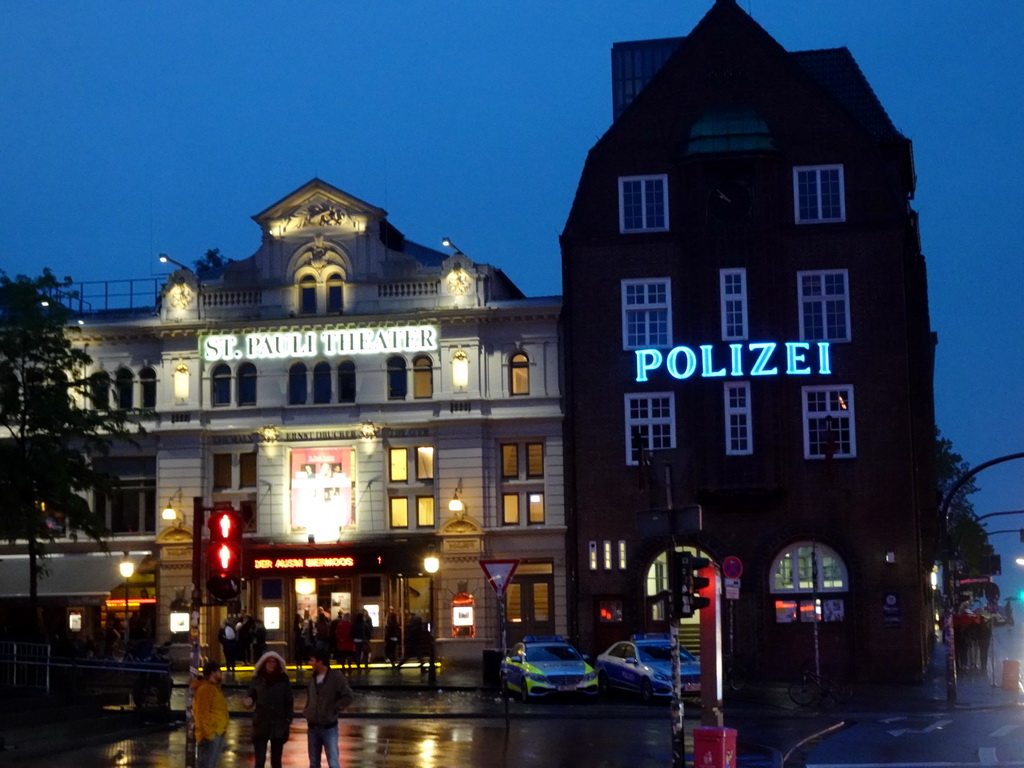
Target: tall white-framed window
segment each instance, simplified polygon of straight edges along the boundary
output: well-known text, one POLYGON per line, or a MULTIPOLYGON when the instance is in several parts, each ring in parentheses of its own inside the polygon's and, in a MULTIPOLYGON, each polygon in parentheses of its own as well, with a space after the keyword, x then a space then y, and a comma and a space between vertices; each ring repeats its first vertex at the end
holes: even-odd
POLYGON ((797 271, 797 281, 799 308, 800 336, 801 340, 819 341, 849 341, 851 337, 850 330, 850 309, 848 272, 845 268, 835 270, 797 271))
POLYGON ((802 387, 804 440, 804 459, 834 458, 856 458, 856 443, 853 387, 849 385, 824 385, 802 387))
POLYGON ((630 350, 651 347, 671 347, 671 278, 621 280, 623 350, 630 350))
POLYGON ((663 231, 669 230, 667 179, 667 174, 657 175, 618 177, 620 233, 663 231))
POLYGON ((626 465, 634 466, 645 460, 645 454, 655 451, 674 448, 675 442, 674 394, 670 392, 659 393, 626 394, 624 399, 625 403, 625 433, 626 465))
POLYGON ((749 455, 753 453, 753 447, 750 393, 750 384, 746 381, 724 383, 725 448, 726 455, 749 455))
POLYGON ((744 340, 748 338, 748 323, 746 277, 746 268, 741 268, 720 269, 720 293, 722 336, 722 340, 744 340))
POLYGON ((845 220, 844 172, 842 164, 832 165, 794 167, 793 172, 795 219, 797 224, 841 222, 845 220))

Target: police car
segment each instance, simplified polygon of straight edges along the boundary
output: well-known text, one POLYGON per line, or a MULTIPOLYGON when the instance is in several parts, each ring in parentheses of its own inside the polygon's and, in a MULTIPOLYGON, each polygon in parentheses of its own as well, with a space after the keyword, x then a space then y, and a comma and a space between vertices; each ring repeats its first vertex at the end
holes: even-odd
MULTIPOLYGON (((598 656, 595 665, 598 674, 600 690, 604 692, 615 689, 638 694, 645 702, 657 697, 667 697, 672 695, 670 635, 666 634, 635 634, 629 640, 616 643, 598 656)), ((679 650, 681 691, 685 694, 697 694, 700 690, 700 661, 680 645, 679 650)))
POLYGON ((526 636, 509 651, 501 662, 500 671, 502 690, 507 697, 515 695, 525 702, 537 697, 560 693, 596 695, 598 691, 597 674, 580 653, 560 636, 526 636))

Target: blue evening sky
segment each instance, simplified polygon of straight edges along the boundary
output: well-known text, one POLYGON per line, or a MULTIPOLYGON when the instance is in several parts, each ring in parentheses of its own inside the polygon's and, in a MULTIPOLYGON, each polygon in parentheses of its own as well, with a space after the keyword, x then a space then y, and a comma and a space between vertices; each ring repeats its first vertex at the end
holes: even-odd
MULTIPOLYGON (((557 294, 561 291, 558 241, 587 152, 611 120, 609 51, 613 42, 688 34, 713 0, 537 0, 470 2, 465 0, 277 3, 181 0, 175 2, 6 0, 0 19, 0 202, 7 224, 0 240, 0 270, 35 275, 46 265, 81 282, 164 275, 154 256, 162 251, 187 264, 215 246, 228 257, 245 258, 259 246, 259 229, 249 218, 315 176, 389 211, 391 221, 411 239, 437 248, 445 234, 472 258, 503 268, 529 295, 557 294)), ((937 423, 971 465, 1024 449, 1021 382, 1024 376, 1019 299, 1024 281, 1020 250, 1024 61, 1024 4, 1016 2, 937 3, 924 0, 738 0, 788 50, 849 47, 898 128, 914 142, 923 245, 929 267, 932 323, 939 339, 936 368, 937 423)), ((1024 508, 1024 461, 981 472, 974 500, 978 513, 1024 508)), ((1024 552, 1015 533, 993 536, 1004 562, 1003 590, 1024 584, 1012 557, 1024 552)), ((991 518, 989 530, 1024 527, 1023 515, 991 518)))

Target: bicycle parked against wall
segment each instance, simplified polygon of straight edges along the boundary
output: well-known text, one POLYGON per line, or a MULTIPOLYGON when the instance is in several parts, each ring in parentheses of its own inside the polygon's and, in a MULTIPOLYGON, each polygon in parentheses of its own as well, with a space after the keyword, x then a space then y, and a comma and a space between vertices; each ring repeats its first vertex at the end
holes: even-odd
POLYGON ((804 670, 800 679, 792 683, 789 688, 789 696, 794 703, 800 706, 820 705, 846 702, 852 694, 852 689, 848 684, 837 681, 812 671, 808 668, 804 670))

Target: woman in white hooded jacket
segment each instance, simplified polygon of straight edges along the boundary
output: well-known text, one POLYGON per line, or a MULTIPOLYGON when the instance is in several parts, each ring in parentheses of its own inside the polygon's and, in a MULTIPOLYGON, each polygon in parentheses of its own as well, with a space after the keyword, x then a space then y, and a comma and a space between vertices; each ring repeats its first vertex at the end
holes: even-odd
POLYGON ((256 768, 265 768, 268 740, 270 745, 270 768, 281 768, 283 748, 289 737, 294 704, 291 682, 287 675, 284 659, 274 651, 267 651, 255 662, 253 678, 243 703, 253 709, 252 732, 256 768))

